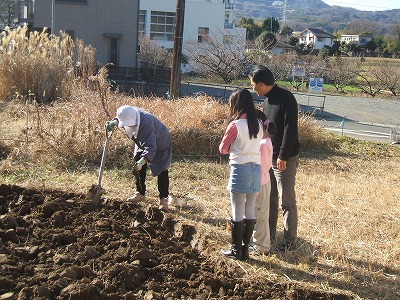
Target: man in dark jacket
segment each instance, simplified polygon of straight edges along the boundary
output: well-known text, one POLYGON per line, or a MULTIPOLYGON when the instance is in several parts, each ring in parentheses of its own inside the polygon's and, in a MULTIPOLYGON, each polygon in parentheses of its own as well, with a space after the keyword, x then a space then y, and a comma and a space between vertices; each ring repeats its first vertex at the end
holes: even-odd
POLYGON ((254 91, 260 96, 265 96, 263 110, 266 115, 268 120, 272 122, 276 125, 277 129, 276 133, 271 137, 273 146, 273 166, 270 171, 271 179, 270 212, 270 228, 271 240, 275 239, 278 216, 279 198, 281 198, 284 215, 284 240, 278 249, 282 252, 292 250, 294 242, 297 236, 298 216, 295 189, 295 181, 296 173, 299 162, 299 154, 300 146, 298 134, 298 105, 294 96, 291 92, 276 85, 274 79, 272 72, 266 67, 259 67, 250 73, 249 77, 254 91))

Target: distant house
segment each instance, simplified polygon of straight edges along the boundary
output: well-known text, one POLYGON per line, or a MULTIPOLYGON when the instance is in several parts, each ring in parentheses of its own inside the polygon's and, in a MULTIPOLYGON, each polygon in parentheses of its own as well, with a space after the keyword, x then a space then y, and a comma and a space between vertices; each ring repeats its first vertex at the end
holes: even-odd
POLYGON ((350 43, 358 45, 362 47, 366 45, 369 41, 372 41, 372 35, 347 35, 343 34, 342 36, 341 34, 340 40, 341 42, 345 42, 346 44, 350 44, 350 43))
POLYGON ((273 54, 277 55, 282 54, 287 54, 295 52, 295 47, 291 45, 283 43, 278 41, 274 46, 273 50, 273 54))
POLYGON ((298 41, 302 44, 308 45, 313 45, 313 48, 316 49, 320 50, 321 49, 325 46, 332 47, 333 43, 335 39, 335 36, 324 31, 319 29, 313 28, 308 28, 301 32, 300 37, 300 41, 298 41))

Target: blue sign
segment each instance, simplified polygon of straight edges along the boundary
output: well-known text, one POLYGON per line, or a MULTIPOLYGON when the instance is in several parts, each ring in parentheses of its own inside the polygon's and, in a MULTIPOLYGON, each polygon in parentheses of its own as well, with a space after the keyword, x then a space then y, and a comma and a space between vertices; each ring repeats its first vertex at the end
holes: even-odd
POLYGON ((323 87, 323 78, 310 78, 309 91, 311 92, 322 93, 323 87))

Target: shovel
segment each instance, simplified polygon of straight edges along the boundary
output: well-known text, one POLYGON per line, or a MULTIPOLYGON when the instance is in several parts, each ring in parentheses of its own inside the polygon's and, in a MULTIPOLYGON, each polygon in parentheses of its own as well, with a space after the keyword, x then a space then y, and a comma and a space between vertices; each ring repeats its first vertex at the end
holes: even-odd
POLYGON ((99 170, 98 180, 97 184, 93 184, 86 195, 85 199, 87 200, 91 200, 92 203, 98 204, 100 203, 100 199, 102 195, 105 191, 101 186, 101 184, 103 173, 104 165, 106 157, 107 149, 108 151, 109 140, 111 136, 113 131, 111 130, 110 133, 106 124, 105 130, 106 134, 105 133, 106 137, 104 144, 102 155, 101 162, 99 170))

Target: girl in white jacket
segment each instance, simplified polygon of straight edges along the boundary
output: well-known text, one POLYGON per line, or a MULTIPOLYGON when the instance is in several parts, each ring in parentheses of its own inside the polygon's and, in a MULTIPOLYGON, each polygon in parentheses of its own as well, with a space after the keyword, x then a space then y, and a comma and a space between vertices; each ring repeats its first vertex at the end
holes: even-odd
POLYGON ((244 260, 249 259, 249 246, 255 223, 255 217, 254 206, 257 193, 261 191, 261 165, 260 144, 263 134, 263 130, 261 122, 257 118, 256 111, 251 93, 246 89, 238 89, 231 94, 230 99, 230 115, 231 121, 219 146, 220 153, 225 154, 229 154, 230 176, 228 186, 232 207, 232 218, 231 222, 232 234, 232 241, 231 248, 227 250, 222 250, 222 254, 228 257, 244 260))

